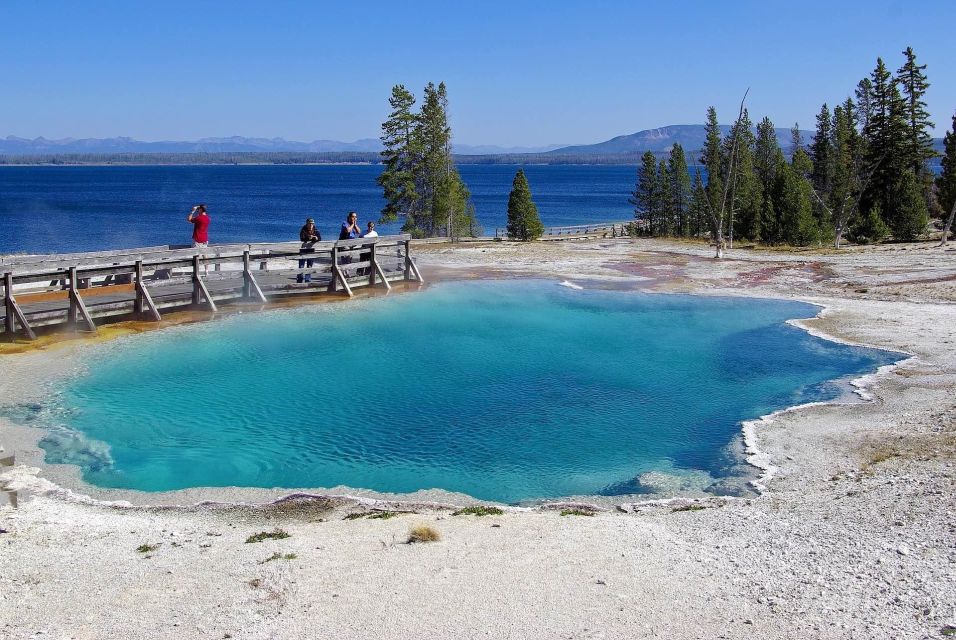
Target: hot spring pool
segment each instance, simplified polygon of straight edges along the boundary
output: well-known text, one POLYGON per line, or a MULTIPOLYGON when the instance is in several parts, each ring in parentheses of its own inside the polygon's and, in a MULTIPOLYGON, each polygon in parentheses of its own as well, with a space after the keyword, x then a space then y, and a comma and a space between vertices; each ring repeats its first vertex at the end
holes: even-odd
POLYGON ((80 464, 85 481, 98 486, 156 491, 208 486, 328 488, 340 485, 396 493, 436 488, 504 502, 577 495, 616 495, 683 488, 734 493, 746 473, 737 452, 741 421, 801 402, 833 398, 844 389, 834 382, 900 359, 898 354, 841 345, 815 338, 783 321, 814 316, 817 308, 798 302, 568 289, 548 280, 441 283, 421 293, 244 315, 137 336, 92 348, 88 366, 52 402, 50 434, 41 441, 48 461, 80 464))

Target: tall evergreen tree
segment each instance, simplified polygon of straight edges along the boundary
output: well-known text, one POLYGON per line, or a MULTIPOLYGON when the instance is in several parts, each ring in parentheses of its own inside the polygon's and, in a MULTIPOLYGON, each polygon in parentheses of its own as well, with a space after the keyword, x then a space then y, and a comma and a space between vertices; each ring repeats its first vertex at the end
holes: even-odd
POLYGON ((691 198, 691 182, 685 155, 681 145, 676 143, 672 146, 668 162, 668 173, 670 180, 671 202, 674 215, 674 234, 681 237, 686 237, 690 232, 689 210, 691 198))
POLYGON ((376 181, 382 188, 386 204, 381 213, 381 222, 390 222, 396 220, 400 214, 410 214, 414 219, 419 198, 416 188, 415 166, 418 155, 417 138, 415 134, 418 121, 417 117, 412 111, 415 101, 414 96, 402 85, 394 85, 389 102, 392 110, 388 118, 382 125, 381 141, 383 146, 382 157, 384 168, 376 181))
POLYGON ((734 171, 731 179, 730 218, 728 224, 732 232, 731 239, 735 237, 756 240, 760 239, 761 213, 761 188, 755 170, 754 149, 756 145, 748 112, 745 108, 732 130, 730 140, 736 139, 736 154, 734 171))
POLYGON ((833 173, 830 194, 822 194, 816 191, 820 205, 826 207, 833 224, 835 248, 839 248, 842 237, 858 213, 858 205, 864 182, 869 177, 863 165, 861 139, 857 129, 856 115, 858 111, 850 98, 834 109, 834 116, 832 140, 833 156, 833 173))
POLYGON ((818 242, 819 230, 812 211, 811 200, 811 186, 802 171, 792 163, 788 164, 781 154, 778 158, 774 192, 774 208, 778 213, 778 234, 781 241, 797 246, 805 246, 818 242))
POLYGON ((658 166, 657 176, 656 204, 658 223, 657 235, 664 237, 673 235, 674 221, 673 195, 671 188, 671 178, 668 166, 665 160, 661 159, 658 166))
POLYGON ((902 97, 896 84, 882 59, 878 58, 876 67, 871 75, 872 92, 871 97, 871 110, 867 124, 863 131, 866 145, 866 165, 876 168, 864 194, 861 206, 866 212, 878 205, 886 221, 892 226, 892 218, 895 214, 893 207, 894 192, 902 183, 902 175, 906 167, 904 147, 906 134, 902 97))
POLYGON ((775 128, 770 118, 764 117, 757 126, 757 132, 754 155, 754 168, 764 193, 771 192, 777 162, 777 158, 780 148, 777 140, 775 128))
POLYGON ((415 97, 401 85, 394 86, 390 100, 392 111, 382 126, 383 160, 385 167, 378 180, 387 202, 381 216, 384 221, 395 220, 402 212, 406 215, 402 230, 418 237, 444 234, 454 237, 477 227, 473 218, 474 209, 470 204, 470 195, 453 163, 451 151, 451 131, 447 117, 448 103, 446 85, 429 83, 425 89, 421 110, 416 114, 411 110, 415 102, 415 97))
POLYGON ((705 127, 706 137, 700 161, 706 168, 708 176, 706 188, 711 209, 718 212, 721 208, 724 192, 723 175, 725 164, 725 158, 719 125, 715 108, 712 106, 707 109, 707 119, 705 127))
POLYGON ((935 155, 932 144, 932 138, 929 132, 936 126, 930 121, 926 103, 923 98, 929 85, 925 71, 926 65, 917 65, 916 56, 911 47, 907 47, 903 53, 907 60, 897 72, 897 78, 902 94, 902 116, 905 122, 906 130, 903 149, 910 168, 916 176, 925 176, 929 174, 927 161, 935 155))
MULTIPOLYGON (((873 111, 873 87, 872 82, 868 77, 862 79, 858 84, 855 91, 856 101, 856 119, 859 127, 862 132, 869 130, 873 111)), ((867 142, 864 138, 863 143, 867 142)))
POLYGON ((708 227, 709 214, 708 211, 708 197, 699 167, 695 172, 695 176, 693 185, 689 211, 690 232, 693 237, 698 238, 705 232, 708 227))
POLYGON ((791 135, 791 156, 793 156, 797 151, 804 150, 804 147, 802 135, 798 122, 795 122, 790 131, 791 135))
POLYGON ((514 178, 508 204, 508 221, 507 230, 510 238, 525 241, 535 240, 542 235, 544 228, 533 200, 529 185, 523 169, 519 169, 514 178))
POLYGON ((893 198, 891 202, 894 212, 888 223, 895 239, 902 241, 912 241, 917 239, 925 230, 928 221, 927 206, 923 186, 920 179, 908 168, 903 171, 899 184, 893 189, 893 198))
POLYGON ((816 131, 810 147, 810 156, 813 163, 813 169, 811 173, 811 181, 817 192, 828 196, 831 190, 834 170, 833 131, 833 123, 828 105, 824 103, 816 119, 816 131))
POLYGON ((447 194, 441 192, 452 188, 454 182, 449 175, 453 166, 450 151, 451 131, 447 119, 447 97, 444 83, 440 83, 437 88, 432 82, 425 87, 420 116, 420 125, 418 132, 421 148, 421 160, 422 166, 421 181, 418 190, 422 198, 422 212, 414 219, 406 218, 406 230, 420 233, 425 236, 434 236, 446 225, 448 211, 444 209, 447 199, 447 194))
POLYGON ((635 188, 629 201, 634 207, 634 216, 643 231, 649 235, 655 235, 658 231, 656 216, 658 186, 657 181, 657 160, 652 152, 648 151, 643 154, 641 166, 639 170, 635 188))
POLYGON ((764 117, 757 126, 757 135, 755 143, 754 162, 754 168, 757 179, 760 184, 760 239, 766 242, 775 242, 776 231, 775 216, 773 205, 773 191, 776 169, 781 151, 777 140, 775 128, 770 118, 764 117))
POLYGON ((942 244, 946 244, 951 227, 956 216, 956 114, 953 115, 951 129, 944 135, 944 151, 941 163, 941 172, 936 180, 937 196, 943 212, 949 212, 944 225, 942 244))

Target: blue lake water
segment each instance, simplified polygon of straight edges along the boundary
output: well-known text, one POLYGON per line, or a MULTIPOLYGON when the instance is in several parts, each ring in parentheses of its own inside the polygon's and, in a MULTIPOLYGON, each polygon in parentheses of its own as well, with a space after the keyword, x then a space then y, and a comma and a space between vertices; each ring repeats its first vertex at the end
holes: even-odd
MULTIPOLYGON (((337 237, 339 225, 349 210, 358 211, 361 220, 377 220, 384 202, 375 180, 382 168, 376 165, 262 166, 184 166, 0 167, 0 252, 63 252, 189 243, 191 227, 184 219, 192 204, 206 202, 213 220, 209 236, 213 243, 295 240, 305 217, 314 217, 324 238, 337 237)), ((634 210, 627 200, 636 180, 636 166, 538 166, 525 167, 543 221, 548 226, 629 220, 634 210)), ((460 171, 471 192, 478 217, 487 234, 493 235, 496 227, 505 227, 508 196, 517 165, 462 165, 460 171)), ((401 223, 386 226, 381 231, 397 232, 401 223)))
POLYGON ((299 487, 346 486, 401 493, 434 487, 504 502, 575 495, 618 495, 650 491, 648 471, 698 490, 737 493, 747 472, 734 452, 743 420, 806 401, 834 398, 843 387, 830 381, 870 371, 899 357, 892 353, 829 343, 784 323, 785 319, 815 316, 816 308, 799 302, 645 294, 600 290, 571 290, 550 281, 494 281, 438 284, 421 293, 234 316, 210 323, 178 327, 110 343, 93 350, 88 370, 71 381, 47 411, 50 435, 41 442, 49 462, 81 464, 84 479, 99 486, 156 491, 202 486, 299 487))

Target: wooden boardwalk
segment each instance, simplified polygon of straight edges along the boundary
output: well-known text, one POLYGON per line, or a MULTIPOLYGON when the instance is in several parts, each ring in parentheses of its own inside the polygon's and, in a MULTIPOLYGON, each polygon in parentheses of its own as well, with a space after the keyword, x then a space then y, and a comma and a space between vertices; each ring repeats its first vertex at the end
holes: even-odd
POLYGON ((159 321, 164 310, 197 308, 217 311, 219 304, 263 303, 283 297, 324 292, 351 297, 357 287, 379 287, 389 290, 393 281, 423 282, 410 253, 409 235, 374 238, 315 243, 306 254, 299 243, 212 246, 205 249, 182 249, 154 247, 121 251, 43 256, 12 256, 0 259, 0 270, 3 274, 4 303, 0 313, 0 329, 8 341, 19 336, 35 340, 37 327, 60 325, 96 332, 96 322, 108 319, 143 319, 159 321))
MULTIPOLYGON (((628 222, 615 222, 597 223, 582 225, 557 226, 545 227, 542 236, 538 239, 543 241, 556 240, 565 240, 594 238, 623 237, 629 235, 628 226, 636 223, 641 226, 642 221, 632 221, 628 222)), ((508 240, 507 228, 496 228, 494 240, 508 240)))

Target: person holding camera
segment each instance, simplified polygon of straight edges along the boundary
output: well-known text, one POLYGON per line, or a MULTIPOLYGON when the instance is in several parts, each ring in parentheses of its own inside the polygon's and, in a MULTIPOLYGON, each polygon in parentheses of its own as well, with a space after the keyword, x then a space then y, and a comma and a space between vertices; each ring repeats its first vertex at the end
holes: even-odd
MULTIPOLYGON (((307 218, 306 222, 300 230, 300 240, 302 243, 300 250, 300 254, 314 253, 313 243, 321 241, 321 235, 315 226, 314 218, 307 218)), ((308 268, 312 268, 314 263, 314 259, 300 259, 298 262, 299 269, 308 268)), ((311 272, 297 274, 297 282, 311 282, 311 272)))
POLYGON ((204 248, 208 247, 208 230, 210 223, 210 219, 205 204, 200 204, 193 207, 190 213, 187 217, 187 221, 194 225, 192 237, 192 244, 193 248, 204 248))

